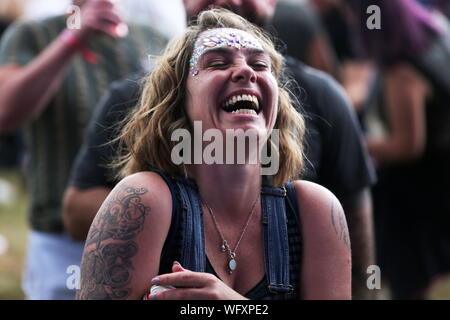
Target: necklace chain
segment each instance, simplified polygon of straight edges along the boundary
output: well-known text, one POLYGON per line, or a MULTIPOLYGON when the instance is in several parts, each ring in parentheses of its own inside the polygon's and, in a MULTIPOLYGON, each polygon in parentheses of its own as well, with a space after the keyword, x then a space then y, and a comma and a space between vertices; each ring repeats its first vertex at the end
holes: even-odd
POLYGON ((225 239, 221 230, 219 226, 216 218, 211 207, 205 199, 203 201, 207 208, 211 216, 216 229, 222 240, 221 249, 222 252, 227 252, 229 258, 228 265, 228 270, 230 274, 236 269, 237 265, 235 258, 236 256, 236 252, 243 237, 255 212, 256 204, 260 196, 259 197, 259 193, 253 204, 248 216, 246 223, 243 228, 241 232, 240 236, 233 250, 232 251, 228 243, 225 239))

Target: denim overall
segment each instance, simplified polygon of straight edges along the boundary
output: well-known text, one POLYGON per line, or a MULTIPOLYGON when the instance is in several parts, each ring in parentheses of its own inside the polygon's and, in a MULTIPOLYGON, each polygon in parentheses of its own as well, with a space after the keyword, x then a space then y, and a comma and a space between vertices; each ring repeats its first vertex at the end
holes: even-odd
MULTIPOLYGON (((262 218, 264 242, 264 256, 267 284, 265 290, 266 294, 263 299, 277 300, 282 299, 293 299, 298 298, 299 292, 294 292, 294 288, 290 280, 290 263, 286 211, 286 203, 297 219, 298 207, 296 193, 292 183, 288 183, 282 188, 275 188, 263 185, 261 192, 262 218)), ((196 183, 192 180, 180 177, 173 177, 157 172, 166 182, 173 196, 173 215, 183 215, 181 230, 183 230, 179 247, 179 259, 184 268, 198 272, 207 272, 207 259, 205 251, 205 244, 202 211, 202 204, 196 183)))

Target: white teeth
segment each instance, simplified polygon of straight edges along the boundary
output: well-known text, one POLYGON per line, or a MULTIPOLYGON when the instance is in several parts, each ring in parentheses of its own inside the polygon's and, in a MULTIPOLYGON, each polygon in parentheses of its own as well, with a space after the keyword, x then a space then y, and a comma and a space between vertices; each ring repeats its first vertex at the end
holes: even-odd
POLYGON ((253 101, 258 109, 259 109, 259 104, 258 99, 254 96, 252 97, 253 101))
POLYGON ((242 95, 237 95, 229 98, 224 104, 225 107, 227 107, 234 104, 239 101, 250 101, 254 103, 259 110, 259 102, 257 97, 253 95, 249 95, 245 94, 242 95))
POLYGON ((249 109, 239 109, 231 112, 234 114, 250 114, 257 115, 256 111, 249 109))

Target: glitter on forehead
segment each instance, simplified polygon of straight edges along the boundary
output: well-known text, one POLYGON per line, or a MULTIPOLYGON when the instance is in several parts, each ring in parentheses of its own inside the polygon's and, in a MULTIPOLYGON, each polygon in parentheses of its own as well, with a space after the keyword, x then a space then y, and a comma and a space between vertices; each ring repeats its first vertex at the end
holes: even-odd
POLYGON ((197 39, 194 46, 194 50, 192 56, 190 60, 190 67, 194 68, 197 66, 199 58, 207 51, 213 48, 226 47, 224 46, 235 47, 236 49, 247 48, 263 49, 260 43, 253 37, 249 34, 243 31, 238 29, 224 28, 220 28, 207 31, 197 39))

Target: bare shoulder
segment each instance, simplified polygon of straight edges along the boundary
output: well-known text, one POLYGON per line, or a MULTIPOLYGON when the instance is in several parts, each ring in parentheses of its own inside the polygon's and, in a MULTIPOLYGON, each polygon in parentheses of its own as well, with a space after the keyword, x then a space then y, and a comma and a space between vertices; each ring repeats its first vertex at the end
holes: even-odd
POLYGON ((148 189, 153 191, 153 194, 157 194, 159 196, 170 195, 170 191, 166 183, 162 177, 158 174, 154 172, 146 171, 142 171, 144 172, 139 172, 128 176, 123 179, 119 182, 117 186, 123 185, 127 185, 142 186, 148 189))
POLYGON ((134 203, 139 203, 145 206, 154 213, 158 213, 158 215, 166 215, 171 212, 172 206, 172 197, 168 186, 161 176, 153 172, 139 172, 125 178, 119 182, 117 186, 111 191, 110 196, 118 200, 132 200, 133 198, 134 203))
MULTIPOLYGON (((150 231, 154 231, 159 234, 163 235, 170 226, 172 207, 172 199, 169 188, 165 182, 158 174, 150 172, 140 172, 129 176, 120 181, 110 193, 103 203, 93 222, 88 236, 87 243, 89 244, 93 236, 95 239, 95 229, 101 230, 111 228, 119 230, 125 234, 116 234, 114 239, 119 240, 126 240, 134 238, 140 234, 142 230, 150 231), (154 230, 156 225, 158 230, 154 230)), ((153 232, 145 232, 142 234, 156 234, 153 232)))
POLYGON ((338 201, 332 192, 326 188, 316 183, 308 181, 300 180, 294 181, 294 184, 298 199, 302 203, 302 208, 312 206, 316 208, 329 204, 331 199, 338 201))
POLYGON ((318 184, 307 181, 295 181, 294 184, 296 191, 298 201, 300 205, 300 213, 305 236, 312 237, 318 243, 336 242, 336 238, 349 249, 350 243, 345 215, 341 204, 334 194, 326 188, 318 184))
POLYGON ((157 274, 162 249, 170 228, 172 205, 170 191, 164 180, 158 174, 147 172, 140 172, 125 178, 112 190, 102 205, 91 226, 86 242, 82 260, 81 273, 81 287, 78 293, 78 299, 136 299, 142 296, 145 291, 150 285, 150 279, 157 274))
POLYGON ((299 213, 303 240, 303 254, 301 279, 301 285, 303 289, 303 299, 349 299, 351 295, 351 259, 349 235, 345 216, 341 205, 334 195, 327 189, 317 184, 304 181, 295 181, 295 186, 300 209, 299 213))

